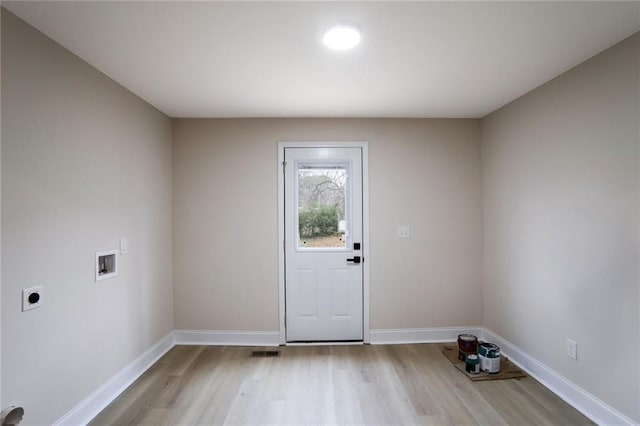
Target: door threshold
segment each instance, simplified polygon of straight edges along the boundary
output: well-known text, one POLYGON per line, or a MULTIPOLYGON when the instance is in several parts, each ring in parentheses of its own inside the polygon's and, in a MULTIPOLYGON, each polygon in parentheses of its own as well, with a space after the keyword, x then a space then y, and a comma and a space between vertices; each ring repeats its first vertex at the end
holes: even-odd
POLYGON ((288 346, 332 346, 355 345, 364 345, 364 341, 359 340, 357 341, 314 341, 304 342, 306 341, 286 342, 285 345, 288 346))

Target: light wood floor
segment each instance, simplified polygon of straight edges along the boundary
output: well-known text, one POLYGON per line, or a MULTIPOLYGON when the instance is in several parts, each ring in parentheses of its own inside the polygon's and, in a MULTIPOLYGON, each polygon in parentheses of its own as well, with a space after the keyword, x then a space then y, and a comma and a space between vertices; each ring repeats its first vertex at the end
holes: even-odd
POLYGON ((91 425, 128 425, 151 424, 182 425, 239 425, 278 424, 293 425, 313 424, 408 425, 414 424, 437 425, 576 425, 593 424, 532 378, 473 382, 455 368, 441 353, 442 344, 414 344, 381 346, 292 346, 276 348, 283 352, 279 358, 253 358, 249 357, 251 350, 275 350, 270 348, 195 346, 176 346, 93 420, 91 425))

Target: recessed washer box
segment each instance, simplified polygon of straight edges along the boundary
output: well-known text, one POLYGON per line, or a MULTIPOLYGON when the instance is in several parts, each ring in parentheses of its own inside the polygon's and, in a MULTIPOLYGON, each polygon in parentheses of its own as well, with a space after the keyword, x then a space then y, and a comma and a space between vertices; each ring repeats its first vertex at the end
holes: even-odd
POLYGON ((117 265, 118 260, 117 257, 117 250, 112 250, 108 251, 96 252, 95 273, 95 280, 99 281, 111 278, 117 277, 118 272, 117 265))

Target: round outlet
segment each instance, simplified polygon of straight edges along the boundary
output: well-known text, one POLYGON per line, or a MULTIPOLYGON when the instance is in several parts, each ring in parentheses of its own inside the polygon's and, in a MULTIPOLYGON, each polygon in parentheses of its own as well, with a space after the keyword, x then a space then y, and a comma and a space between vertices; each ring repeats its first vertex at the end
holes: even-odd
POLYGON ((40 299, 40 294, 36 292, 29 294, 28 298, 28 302, 31 304, 33 304, 38 303, 38 302, 40 299))

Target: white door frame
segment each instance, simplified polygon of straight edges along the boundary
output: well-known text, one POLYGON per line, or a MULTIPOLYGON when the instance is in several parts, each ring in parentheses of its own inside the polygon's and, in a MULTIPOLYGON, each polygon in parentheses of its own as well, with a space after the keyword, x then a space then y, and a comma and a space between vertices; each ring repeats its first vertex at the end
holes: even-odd
POLYGON ((278 149, 278 228, 278 247, 279 315, 279 336, 280 344, 286 344, 285 311, 285 258, 284 241, 285 237, 284 182, 284 171, 283 167, 285 148, 362 148, 362 171, 363 229, 362 241, 363 271, 363 343, 370 343, 370 303, 369 270, 370 259, 369 226, 369 191, 368 168, 368 142, 278 142, 278 149))

